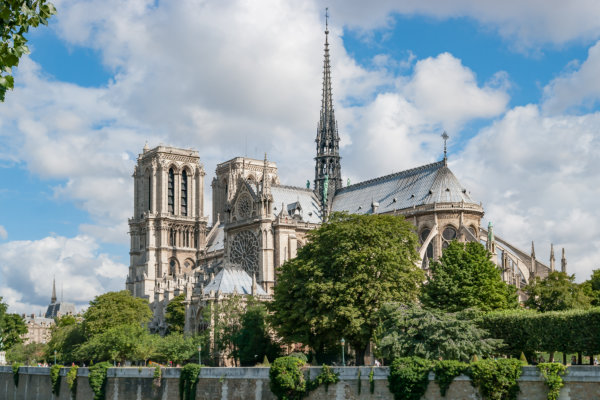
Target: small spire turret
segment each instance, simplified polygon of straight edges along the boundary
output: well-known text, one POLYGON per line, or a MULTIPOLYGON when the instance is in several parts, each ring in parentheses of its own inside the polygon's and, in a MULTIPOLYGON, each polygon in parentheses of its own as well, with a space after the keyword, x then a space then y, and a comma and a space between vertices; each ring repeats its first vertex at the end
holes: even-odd
POLYGON ((565 250, 566 249, 562 248, 562 252, 561 267, 561 272, 566 273, 567 273, 567 262, 565 254, 565 250))
POLYGON ((550 259, 550 268, 551 272, 554 272, 555 270, 555 258, 553 244, 551 244, 550 259))
POLYGON ((53 276, 53 284, 51 300, 51 304, 55 304, 57 301, 56 290, 55 283, 55 279, 53 276))

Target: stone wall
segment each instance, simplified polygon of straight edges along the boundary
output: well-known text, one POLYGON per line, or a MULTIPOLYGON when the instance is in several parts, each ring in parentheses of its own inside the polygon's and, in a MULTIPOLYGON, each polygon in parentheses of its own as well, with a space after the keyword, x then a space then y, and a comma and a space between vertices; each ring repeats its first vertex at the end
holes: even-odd
MULTIPOLYGON (((269 368, 216 368, 206 367, 201 370, 195 399, 249 400, 275 399, 269 388, 269 368)), ((58 396, 51 395, 50 368, 34 367, 24 367, 20 368, 19 385, 15 386, 11 367, 0 367, 0 399, 13 400, 82 400, 93 399, 93 394, 89 385, 87 368, 80 368, 78 372, 76 396, 72 397, 65 379, 68 368, 62 369, 60 391, 58 396)), ((159 387, 153 384, 154 368, 132 368, 112 368, 108 370, 106 393, 106 400, 162 400, 179 399, 179 381, 180 369, 174 368, 164 369, 159 387)), ((340 375, 340 382, 327 388, 319 387, 306 398, 331 400, 344 399, 379 399, 392 400, 393 396, 388 389, 387 375, 390 370, 386 367, 374 368, 374 392, 370 391, 369 373, 372 367, 336 367, 332 369, 340 375)), ((600 367, 588 366, 569 367, 569 373, 564 379, 566 384, 561 391, 560 399, 600 399, 600 367)), ((431 373, 431 380, 423 400, 434 400, 477 399, 477 393, 466 376, 460 376, 454 381, 447 392, 446 397, 442 398, 431 373)), ((547 392, 546 386, 535 367, 525 367, 520 382, 521 392, 518 400, 545 400, 547 392)), ((321 368, 311 367, 308 372, 312 379, 319 374, 321 368)))

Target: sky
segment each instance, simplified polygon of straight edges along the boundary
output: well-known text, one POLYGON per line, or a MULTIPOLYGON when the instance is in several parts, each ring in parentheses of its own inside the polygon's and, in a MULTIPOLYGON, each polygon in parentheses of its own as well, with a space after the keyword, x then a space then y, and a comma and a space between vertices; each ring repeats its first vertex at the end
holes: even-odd
MULTIPOLYGON (((177 0, 53 0, 58 12, 49 25, 29 32, 30 55, 23 57, 15 72, 15 88, 0 105, 0 293, 12 313, 37 313, 47 308, 55 276, 58 295, 82 308, 95 296, 107 291, 124 289, 129 260, 128 221, 133 209, 133 167, 146 141, 150 147, 162 144, 198 150, 210 184, 216 164, 237 156, 261 158, 265 152, 277 163, 282 183, 300 186, 313 178, 314 139, 319 116, 324 41, 325 7, 329 7, 329 34, 335 112, 341 136, 342 176, 355 182, 441 160, 443 153, 442 131, 449 132, 448 163, 459 180, 486 209, 482 227, 492 220, 496 234, 528 252, 534 240, 538 259, 548 261, 551 242, 559 253, 564 246, 570 271, 580 283, 588 278, 600 259, 600 170, 600 73, 600 4, 596 1, 529 0, 484 1, 478 0, 385 0, 366 2, 355 0, 259 0, 177 0)), ((204 214, 211 215, 211 192, 207 183, 204 214)))

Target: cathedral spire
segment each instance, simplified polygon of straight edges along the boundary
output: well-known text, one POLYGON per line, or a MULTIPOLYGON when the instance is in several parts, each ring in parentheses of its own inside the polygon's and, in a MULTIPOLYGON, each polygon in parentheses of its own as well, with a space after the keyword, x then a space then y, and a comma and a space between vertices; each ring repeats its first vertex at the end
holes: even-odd
POLYGON ((336 191, 342 187, 340 159, 339 152, 339 138, 337 126, 337 122, 335 118, 332 96, 331 73, 328 37, 329 32, 328 27, 328 9, 326 9, 326 23, 324 53, 322 97, 322 102, 316 140, 317 152, 315 159, 315 182, 314 189, 317 196, 321 203, 324 218, 326 218, 336 191))
POLYGON ((53 276, 53 287, 52 291, 51 304, 55 304, 57 300, 56 291, 55 283, 55 279, 53 276))
POLYGON ((567 271, 567 262, 565 254, 565 250, 566 249, 562 248, 562 252, 561 267, 561 272, 566 273, 567 271))

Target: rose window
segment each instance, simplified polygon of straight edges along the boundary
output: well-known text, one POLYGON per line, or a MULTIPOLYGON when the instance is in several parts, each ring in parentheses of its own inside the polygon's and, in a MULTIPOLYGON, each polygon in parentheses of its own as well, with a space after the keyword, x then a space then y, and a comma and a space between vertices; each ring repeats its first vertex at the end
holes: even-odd
POLYGON ((230 248, 230 261, 234 264, 240 265, 247 272, 252 275, 258 271, 258 260, 259 244, 256 235, 250 231, 242 231, 233 238, 230 248))

